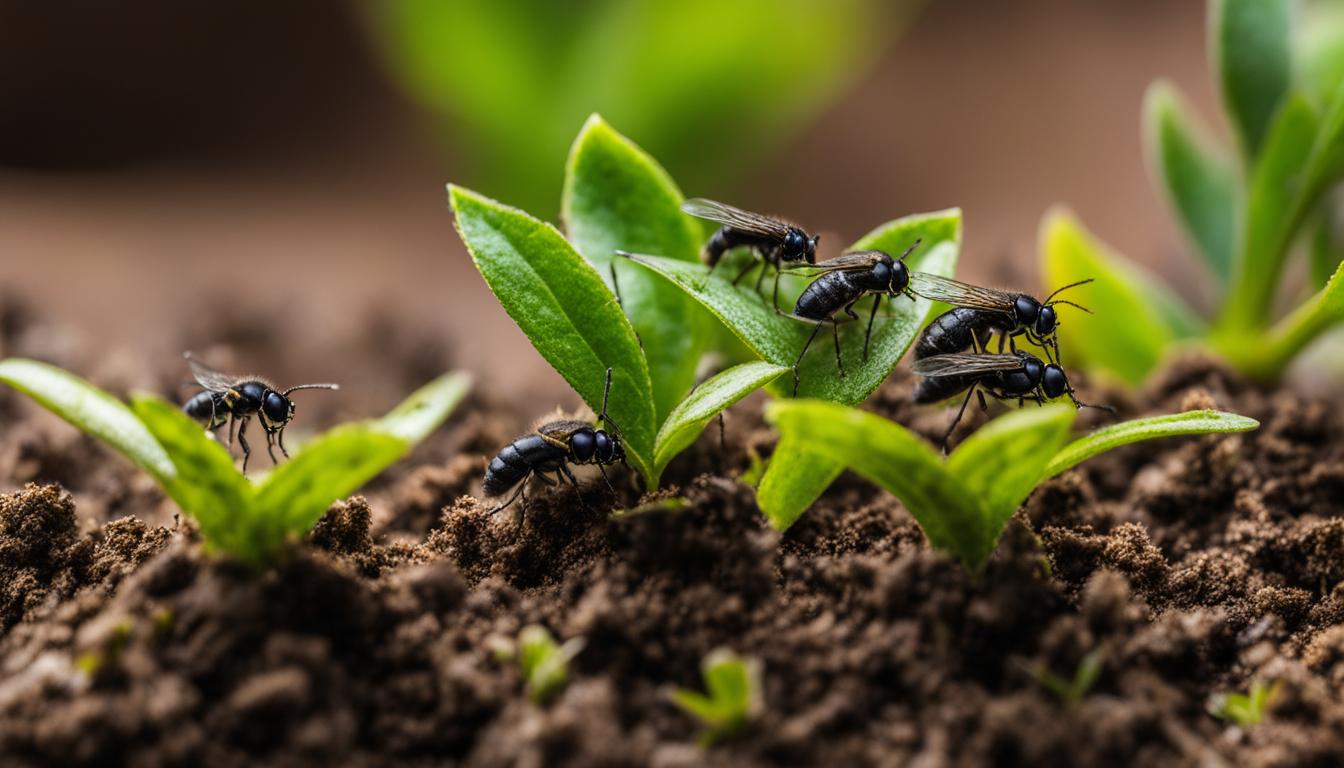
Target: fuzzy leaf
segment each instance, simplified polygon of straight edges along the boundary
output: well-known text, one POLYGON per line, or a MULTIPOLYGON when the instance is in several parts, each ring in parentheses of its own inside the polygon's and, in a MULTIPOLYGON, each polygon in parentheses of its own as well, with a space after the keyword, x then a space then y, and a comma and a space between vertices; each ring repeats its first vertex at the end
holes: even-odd
MULTIPOLYGON (((842 344, 847 376, 837 376, 829 330, 819 334, 799 367, 799 397, 817 397, 847 404, 861 403, 890 373, 920 330, 930 308, 928 300, 899 297, 884 305, 892 314, 879 317, 873 328, 870 357, 865 364, 861 358, 869 301, 865 300, 858 311, 863 320, 842 326, 842 344)), ((671 281, 725 322, 752 351, 770 363, 792 367, 813 329, 811 324, 775 313, 748 283, 731 286, 731 276, 716 274, 706 281, 706 267, 648 255, 633 255, 629 257, 671 281)), ((915 239, 924 238, 920 247, 905 262, 913 269, 949 276, 954 272, 960 243, 960 211, 950 211, 906 217, 883 226, 855 244, 854 249, 877 248, 899 256, 915 239)), ((792 392, 792 376, 771 386, 776 393, 792 392)))
POLYGON ((806 511, 835 480, 844 469, 844 465, 825 455, 810 450, 808 439, 783 431, 756 492, 757 504, 772 526, 780 531, 786 531, 806 511))
POLYGON ((961 481, 966 489, 979 500, 984 516, 977 527, 981 538, 978 549, 969 554, 958 552, 972 569, 977 569, 991 554, 999 536, 1011 517, 1039 482, 1045 466, 1064 442, 1075 417, 1075 408, 1066 404, 1054 404, 1039 408, 1023 408, 995 419, 974 433, 955 449, 946 462, 946 472, 961 481))
POLYGON ((1237 197, 1240 182, 1236 168, 1222 150, 1195 121, 1189 110, 1169 83, 1159 81, 1150 86, 1146 95, 1144 112, 1145 142, 1151 172, 1157 178, 1185 231, 1197 245, 1212 273, 1224 284, 1230 279, 1236 235, 1237 197))
POLYGON ((1257 157, 1275 114, 1291 86, 1292 68, 1290 44, 1292 13, 1290 0, 1212 0, 1210 32, 1214 66, 1225 109, 1248 157, 1257 157))
POLYGON ((1259 427, 1257 420, 1231 413, 1209 410, 1198 410, 1127 421, 1099 429, 1072 442, 1056 453, 1044 469, 1041 479, 1051 477, 1069 469, 1096 455, 1130 443, 1170 436, 1251 431, 1259 427))
POLYGON ((1059 323, 1059 332, 1068 364, 1107 372, 1132 385, 1137 385, 1156 366, 1176 335, 1157 308, 1154 300, 1155 282, 1100 243, 1067 211, 1056 210, 1047 214, 1041 228, 1042 270, 1049 290, 1090 277, 1096 282, 1075 289, 1070 298, 1091 309, 1092 315, 1075 310, 1059 323))
POLYGON ((440 376, 417 390, 384 416, 371 423, 372 428, 378 432, 399 438, 413 445, 425 439, 443 423, 470 389, 471 377, 464 373, 452 373, 440 376))
POLYGON ((655 427, 649 371, 632 327, 593 266, 581 257, 555 228, 524 213, 456 186, 448 187, 460 235, 491 290, 540 353, 558 371, 595 411, 600 408, 606 367, 614 368, 609 413, 624 433, 628 458, 646 478, 651 478, 655 427))
POLYGON ((1319 119, 1313 107, 1299 95, 1287 101, 1276 118, 1264 143, 1263 150, 1252 171, 1239 261, 1234 266, 1234 280, 1225 305, 1221 329, 1233 339, 1246 331, 1261 328, 1267 319, 1297 222, 1295 211, 1306 165, 1319 129, 1319 119))
POLYGON ((263 561, 266 555, 259 539, 264 537, 256 528, 259 522, 253 512, 254 491, 251 485, 238 470, 227 449, 209 436, 202 426, 184 414, 178 407, 155 396, 136 396, 131 404, 135 414, 169 455, 175 467, 175 474, 162 484, 183 512, 196 520, 207 545, 235 556, 243 561, 254 564, 263 561))
POLYGON ((0 360, 0 380, 31 397, 43 406, 74 426, 112 447, 165 485, 176 473, 173 463, 163 448, 129 408, 114 397, 77 376, 45 363, 19 358, 0 360))
POLYGON ((739 365, 721 372, 702 383, 672 411, 660 429, 655 441, 654 484, 671 459, 690 445, 714 417, 749 394, 788 371, 788 368, 761 361, 739 365))
POLYGON ((592 115, 576 139, 568 159, 562 204, 562 216, 570 241, 610 285, 612 269, 617 269, 623 306, 642 343, 651 378, 656 420, 659 424, 691 388, 713 319, 695 302, 669 283, 613 256, 619 250, 654 254, 695 263, 703 240, 700 224, 681 211, 682 193, 661 166, 628 139, 615 131, 597 115, 592 115))

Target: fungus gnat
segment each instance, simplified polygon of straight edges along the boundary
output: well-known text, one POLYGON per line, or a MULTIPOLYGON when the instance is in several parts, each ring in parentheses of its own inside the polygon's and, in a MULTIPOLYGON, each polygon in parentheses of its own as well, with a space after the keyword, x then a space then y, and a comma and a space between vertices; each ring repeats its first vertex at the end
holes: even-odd
MULTIPOLYGON (((773 304, 778 309, 779 268, 783 262, 803 262, 814 265, 820 235, 810 236, 801 228, 782 220, 750 212, 717 201, 696 198, 685 201, 681 206, 683 211, 693 216, 724 225, 710 238, 703 251, 702 258, 709 267, 711 275, 724 254, 731 249, 742 246, 750 247, 760 261, 775 267, 776 271, 773 293, 773 304)), ((732 280, 735 286, 757 263, 754 259, 732 280)), ((763 268, 755 286, 758 293, 765 273, 763 268)))
POLYGON ((1046 351, 1051 362, 1058 364, 1060 360, 1056 332, 1058 321, 1055 305, 1064 304, 1091 312, 1077 303, 1055 298, 1061 291, 1091 282, 1084 280, 1061 287, 1041 302, 1029 295, 976 286, 949 278, 915 272, 911 279, 910 291, 927 299, 954 304, 954 309, 944 313, 929 324, 916 343, 914 356, 916 360, 939 355, 961 353, 969 349, 984 353, 991 333, 996 331, 1001 335, 998 350, 1002 354, 1005 341, 1011 344, 1012 337, 1023 335, 1046 351))

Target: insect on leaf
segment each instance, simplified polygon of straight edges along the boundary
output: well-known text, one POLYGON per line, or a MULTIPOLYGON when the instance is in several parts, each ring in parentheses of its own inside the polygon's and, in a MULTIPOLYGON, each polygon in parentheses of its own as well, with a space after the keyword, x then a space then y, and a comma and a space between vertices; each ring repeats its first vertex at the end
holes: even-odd
POLYGON ((107 444, 164 484, 174 476, 176 471, 167 453, 130 409, 116 398, 75 375, 45 363, 21 358, 10 358, 0 362, 0 380, 27 395, 77 428, 107 444))
POLYGON ((1231 413, 1211 410, 1197 410, 1127 421, 1106 426, 1072 442, 1056 453, 1045 467, 1040 479, 1051 477, 1067 470, 1096 455, 1130 443, 1171 436, 1220 433, 1244 432, 1258 428, 1259 422, 1251 418, 1231 413))
POLYGON ((623 431, 628 458, 646 478, 651 478, 655 420, 648 368, 631 325, 596 270, 549 224, 460 187, 449 186, 449 194, 460 236, 493 293, 540 353, 596 412, 600 407, 607 367, 613 368, 609 413, 623 431))
POLYGON ((1225 109, 1247 156, 1253 158, 1258 156, 1275 114, 1291 86, 1292 68, 1290 41, 1292 22, 1292 3, 1288 0, 1212 0, 1210 33, 1215 79, 1219 84, 1225 109))
POLYGON ((660 429, 655 444, 654 470, 656 480, 670 460, 690 445, 714 417, 752 392, 787 372, 788 368, 761 361, 739 365, 721 372, 702 383, 674 409, 660 429))
POLYGON ((1196 244, 1211 272, 1224 284, 1230 279, 1234 254, 1240 180, 1233 162, 1195 120, 1173 86, 1160 80, 1149 87, 1145 100, 1144 119, 1146 148, 1151 171, 1158 180, 1184 229, 1196 244))
POLYGON ((703 240, 701 225, 679 209, 684 197, 666 171, 636 145, 613 129, 597 115, 591 116, 575 141, 568 159, 561 212, 570 242, 594 267, 611 288, 612 268, 617 271, 623 306, 640 340, 650 373, 656 420, 659 424, 693 386, 697 365, 716 322, 694 301, 669 283, 615 256, 617 250, 654 254, 695 263, 703 240))

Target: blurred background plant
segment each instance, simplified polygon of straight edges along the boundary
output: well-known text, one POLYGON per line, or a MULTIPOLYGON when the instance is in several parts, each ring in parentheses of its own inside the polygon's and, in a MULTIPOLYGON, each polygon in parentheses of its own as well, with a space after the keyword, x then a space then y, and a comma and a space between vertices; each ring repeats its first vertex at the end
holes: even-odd
POLYGON ((474 148, 459 179, 481 191, 535 211, 551 211, 560 192, 553 165, 568 150, 574 127, 595 111, 634 136, 654 156, 674 168, 688 189, 723 188, 744 168, 771 156, 783 142, 833 101, 912 15, 917 0, 833 0, 822 4, 808 0, 645 0, 445 2, 441 0, 393 0, 366 6, 383 58, 399 84, 419 103, 444 118, 441 130, 474 148))

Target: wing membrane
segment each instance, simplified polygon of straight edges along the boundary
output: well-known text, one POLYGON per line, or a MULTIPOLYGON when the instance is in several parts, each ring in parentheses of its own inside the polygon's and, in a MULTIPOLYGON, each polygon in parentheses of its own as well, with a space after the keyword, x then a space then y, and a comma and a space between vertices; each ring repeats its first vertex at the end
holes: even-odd
POLYGON ((927 299, 943 302, 957 306, 1012 313, 1017 296, 1000 290, 976 286, 953 279, 919 272, 912 272, 909 290, 927 299))
POLYGON ((783 238, 788 234, 790 227, 787 223, 771 217, 746 211, 727 204, 701 198, 692 198, 682 203, 682 211, 693 216, 727 225, 737 229, 768 237, 783 238))
POLYGON ((930 378, 1022 369, 1024 360, 1014 355, 956 353, 934 356, 915 361, 911 369, 916 373, 930 378))
POLYGON ((197 383, 205 389, 211 391, 225 391, 231 389, 242 381, 239 377, 228 375, 210 367, 194 357, 191 353, 187 352, 184 356, 197 383))
POLYGON ((869 250, 846 253, 834 258, 819 263, 785 267, 784 272, 812 275, 822 274, 827 272, 868 270, 884 258, 890 259, 889 255, 879 250, 869 250))

